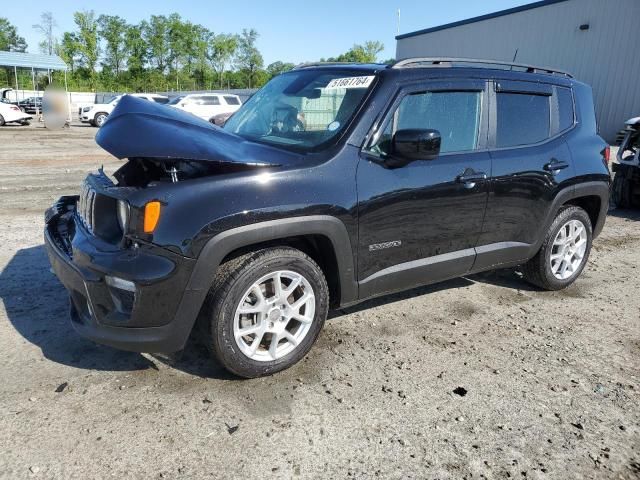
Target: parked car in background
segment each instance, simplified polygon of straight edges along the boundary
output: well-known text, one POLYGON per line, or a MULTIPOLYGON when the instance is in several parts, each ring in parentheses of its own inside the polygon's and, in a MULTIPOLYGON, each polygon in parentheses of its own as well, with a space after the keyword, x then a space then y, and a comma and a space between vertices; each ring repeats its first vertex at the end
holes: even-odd
POLYGON ((3 126, 7 123, 19 123, 23 125, 29 125, 32 116, 24 112, 16 105, 7 98, 9 92, 14 90, 11 88, 2 88, 0 91, 0 126, 3 126))
POLYGON ((31 114, 42 113, 42 96, 37 97, 29 97, 23 100, 16 102, 16 105, 22 110, 27 113, 31 114))
MULTIPOLYGON (((107 102, 102 104, 96 104, 84 107, 80 110, 80 121, 84 123, 90 123, 92 126, 101 127, 107 119, 109 114, 110 114, 124 95, 119 95, 114 97, 107 102)), ((128 95, 154 102, 163 104, 168 102, 168 97, 156 94, 138 93, 128 94, 128 95)))
POLYGON ((231 114, 238 110, 242 104, 241 100, 237 95, 227 94, 206 93, 204 94, 188 94, 174 98, 169 104, 174 107, 188 112, 214 124, 214 117, 221 114, 231 114))
POLYGON ((29 125, 32 116, 28 113, 24 112, 16 105, 10 104, 11 103, 0 102, 0 126, 3 126, 7 123, 18 123, 22 125, 29 125))

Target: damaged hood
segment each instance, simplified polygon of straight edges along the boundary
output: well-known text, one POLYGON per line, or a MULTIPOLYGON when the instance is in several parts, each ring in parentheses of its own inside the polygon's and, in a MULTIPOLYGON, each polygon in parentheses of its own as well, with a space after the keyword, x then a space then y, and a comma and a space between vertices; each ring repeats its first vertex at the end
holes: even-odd
POLYGON ((168 106, 131 96, 125 94, 96 135, 96 142, 105 150, 118 158, 147 158, 173 160, 191 160, 262 166, 276 166, 294 164, 300 161, 301 155, 247 140, 237 135, 228 132, 187 112, 168 106))

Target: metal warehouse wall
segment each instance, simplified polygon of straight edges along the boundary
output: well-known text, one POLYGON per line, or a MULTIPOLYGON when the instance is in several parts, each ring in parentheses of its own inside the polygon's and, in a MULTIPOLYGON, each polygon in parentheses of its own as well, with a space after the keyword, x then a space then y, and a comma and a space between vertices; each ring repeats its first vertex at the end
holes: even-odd
POLYGON ((578 79, 592 86, 601 135, 609 142, 614 142, 616 132, 622 128, 624 121, 631 117, 640 115, 640 53, 637 45, 638 23, 640 19, 640 0, 567 0, 567 1, 428 33, 397 39, 396 58, 427 56, 469 57, 511 61, 518 48, 517 62, 541 65, 568 71, 578 79), (581 31, 578 26, 588 24, 590 29, 581 31))

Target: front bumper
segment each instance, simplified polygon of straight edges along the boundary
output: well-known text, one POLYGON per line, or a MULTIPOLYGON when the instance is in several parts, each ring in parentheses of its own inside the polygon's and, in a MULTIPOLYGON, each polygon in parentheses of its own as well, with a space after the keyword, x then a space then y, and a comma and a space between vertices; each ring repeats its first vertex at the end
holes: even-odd
POLYGON ((195 261, 168 251, 160 247, 140 243, 138 248, 125 248, 105 242, 88 233, 77 219, 75 212, 77 197, 63 197, 45 213, 45 244, 53 271, 69 293, 72 325, 78 333, 96 342, 125 350, 144 352, 174 352, 184 348, 198 312, 190 305, 190 293, 185 291, 195 261), (130 285, 135 284, 134 292, 121 288, 123 284, 130 285))

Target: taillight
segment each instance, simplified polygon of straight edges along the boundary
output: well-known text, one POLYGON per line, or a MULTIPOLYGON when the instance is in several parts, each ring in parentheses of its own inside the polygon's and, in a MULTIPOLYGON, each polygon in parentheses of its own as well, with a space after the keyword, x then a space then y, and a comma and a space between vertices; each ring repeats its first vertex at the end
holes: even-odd
POLYGON ((21 111, 20 108, 19 108, 16 106, 11 106, 10 109, 13 110, 17 111, 21 111))
POLYGON ((601 152, 605 166, 609 167, 610 157, 610 147, 608 144, 601 152))

